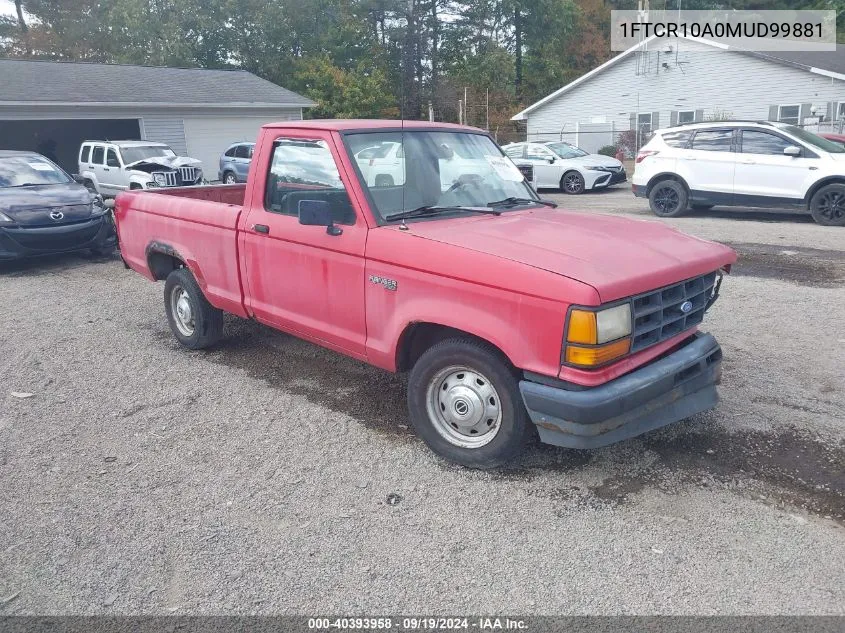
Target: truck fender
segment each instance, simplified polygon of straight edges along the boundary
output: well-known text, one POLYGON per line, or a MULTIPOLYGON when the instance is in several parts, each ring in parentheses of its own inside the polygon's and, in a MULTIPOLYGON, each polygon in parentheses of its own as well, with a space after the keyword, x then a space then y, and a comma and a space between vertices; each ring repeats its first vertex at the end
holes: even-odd
POLYGON ((94 188, 97 192, 101 194, 100 186, 96 176, 94 172, 90 170, 79 171, 79 176, 83 179, 91 182, 94 188))
POLYGON ((130 188, 134 184, 138 185, 141 189, 146 189, 146 184, 153 180, 151 176, 147 174, 140 172, 135 172, 130 174, 129 181, 127 188, 130 188))
POLYGON ((169 244, 159 241, 152 241, 146 247, 145 254, 148 270, 152 279, 157 281, 166 279, 170 272, 182 265, 188 268, 205 294, 207 285, 196 261, 189 256, 185 256, 169 244))

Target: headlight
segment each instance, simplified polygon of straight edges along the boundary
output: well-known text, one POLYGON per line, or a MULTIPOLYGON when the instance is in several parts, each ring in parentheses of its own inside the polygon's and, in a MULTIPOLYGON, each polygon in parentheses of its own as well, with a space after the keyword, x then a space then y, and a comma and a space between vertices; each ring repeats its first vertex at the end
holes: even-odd
POLYGON ((91 205, 91 216, 99 216, 105 214, 106 210, 103 199, 100 195, 96 195, 92 200, 91 205))
POLYGON ((630 302, 626 302, 609 308, 595 310, 580 308, 572 308, 569 313, 563 359, 568 364, 592 367, 603 365, 630 352, 632 325, 630 302))
POLYGON ((167 179, 165 173, 154 173, 153 176, 153 180, 158 186, 162 186, 166 185, 167 179))
POLYGON ((609 169, 605 167, 601 166, 586 166, 586 169, 592 171, 609 171, 609 169))

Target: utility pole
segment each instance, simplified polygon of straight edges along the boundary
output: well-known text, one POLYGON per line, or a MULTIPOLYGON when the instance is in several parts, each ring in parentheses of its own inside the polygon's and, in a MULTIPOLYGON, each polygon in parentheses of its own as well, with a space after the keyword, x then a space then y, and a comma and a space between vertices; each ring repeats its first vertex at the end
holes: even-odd
POLYGON ((485 128, 489 133, 489 86, 486 90, 486 103, 485 124, 485 128))
POLYGON ((469 124, 469 106, 467 98, 468 94, 468 90, 466 86, 464 89, 464 97, 463 101, 464 107, 464 124, 469 124))
POLYGON ((458 104, 459 124, 463 125, 464 123, 463 105, 463 101, 459 100, 458 104))

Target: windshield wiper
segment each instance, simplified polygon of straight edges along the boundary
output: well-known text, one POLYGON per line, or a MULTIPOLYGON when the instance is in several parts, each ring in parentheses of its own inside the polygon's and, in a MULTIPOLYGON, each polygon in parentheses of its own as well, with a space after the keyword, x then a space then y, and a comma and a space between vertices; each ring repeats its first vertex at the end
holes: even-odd
POLYGON ((553 208, 557 208, 557 203, 550 201, 539 199, 535 199, 515 197, 509 197, 502 200, 488 203, 487 206, 491 208, 502 207, 506 207, 531 204, 537 204, 553 208))
POLYGON ((463 211, 492 215, 501 215, 500 211, 476 207, 462 206, 442 206, 426 205, 410 210, 389 214, 383 217, 387 221, 402 219, 408 219, 420 217, 432 216, 450 212, 463 211))

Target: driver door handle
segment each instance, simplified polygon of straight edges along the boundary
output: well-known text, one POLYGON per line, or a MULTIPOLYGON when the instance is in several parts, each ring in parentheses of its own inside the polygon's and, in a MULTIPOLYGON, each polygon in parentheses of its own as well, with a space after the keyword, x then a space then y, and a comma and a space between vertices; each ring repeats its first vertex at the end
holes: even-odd
POLYGON ((252 228, 255 232, 263 234, 269 234, 270 231, 269 226, 261 224, 256 224, 252 226, 252 228))

